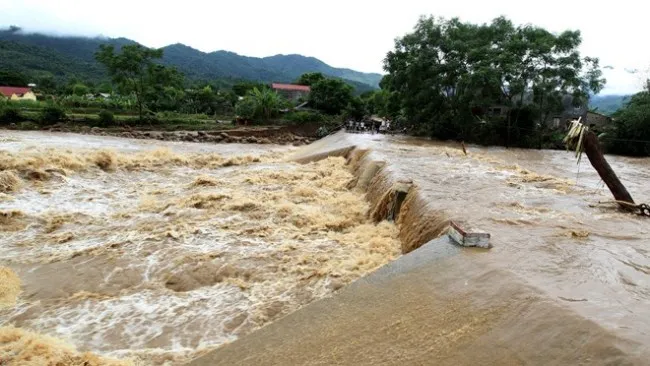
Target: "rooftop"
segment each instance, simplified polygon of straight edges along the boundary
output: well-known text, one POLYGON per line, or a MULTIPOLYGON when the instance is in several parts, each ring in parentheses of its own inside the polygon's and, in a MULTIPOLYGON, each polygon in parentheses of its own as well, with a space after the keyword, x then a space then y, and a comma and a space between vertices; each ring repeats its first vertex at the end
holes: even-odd
POLYGON ((272 89, 277 90, 297 91, 310 92, 310 87, 305 85, 289 84, 273 83, 272 85, 272 89))
POLYGON ((4 86, 0 86, 0 94, 1 94, 7 97, 11 97, 13 94, 22 95, 26 93, 31 91, 31 88, 27 87, 18 87, 4 86))

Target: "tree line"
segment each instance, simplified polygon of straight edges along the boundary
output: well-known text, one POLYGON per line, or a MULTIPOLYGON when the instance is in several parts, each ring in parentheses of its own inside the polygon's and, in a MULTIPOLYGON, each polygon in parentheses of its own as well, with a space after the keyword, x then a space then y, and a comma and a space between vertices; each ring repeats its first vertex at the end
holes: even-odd
MULTIPOLYGON (((75 79, 62 87, 49 82, 38 85, 37 92, 50 96, 51 108, 78 111, 87 108, 104 109, 99 117, 103 125, 114 123, 113 113, 123 113, 136 112, 138 123, 155 121, 163 113, 170 112, 189 115, 200 114, 207 116, 238 116, 253 123, 266 123, 279 118, 292 122, 322 122, 328 120, 340 120, 342 115, 353 114, 357 116, 364 114, 359 109, 362 104, 360 97, 354 95, 354 88, 340 79, 327 77, 320 73, 307 73, 294 82, 312 87, 312 93, 304 100, 298 100, 298 104, 307 101, 311 104, 308 112, 298 112, 281 115, 280 111, 290 111, 297 103, 286 99, 271 89, 267 84, 251 81, 237 82, 230 89, 206 82, 189 82, 176 68, 162 65, 160 61, 164 50, 147 48, 138 44, 124 45, 117 50, 113 44, 101 45, 95 55, 96 60, 104 67, 110 81, 95 85, 89 85, 75 79), (95 93, 109 93, 111 98, 95 97, 95 93)), ((25 86, 29 80, 21 74, 5 72, 0 74, 0 84, 25 86)), ((0 121, 13 122, 21 119, 9 103, 4 103, 5 117, 0 113, 0 121)), ((64 116, 65 110, 57 115, 64 116)), ((61 116, 55 122, 66 118, 61 116)))
MULTIPOLYGON (((475 24, 453 19, 422 17, 411 32, 397 39, 394 47, 384 58, 385 75, 380 84, 382 89, 355 95, 353 87, 340 79, 328 77, 320 73, 305 73, 294 83, 311 86, 311 92, 305 100, 292 103, 263 84, 255 82, 240 82, 228 89, 206 82, 190 85, 176 68, 161 65, 162 50, 149 49, 136 44, 121 46, 118 51, 113 45, 101 45, 95 56, 110 78, 110 82, 90 87, 78 81, 65 86, 65 95, 57 99, 66 105, 84 105, 83 95, 92 90, 109 91, 120 96, 103 107, 112 111, 125 109, 137 111, 139 121, 147 121, 162 112, 197 113, 208 115, 236 115, 251 121, 265 123, 281 118, 296 122, 355 119, 370 115, 377 115, 393 120, 393 126, 413 134, 442 139, 452 139, 491 145, 527 147, 561 147, 562 131, 549 126, 549 121, 569 107, 587 106, 589 98, 602 90, 605 83, 597 58, 581 55, 579 49, 582 39, 579 31, 572 30, 556 33, 530 24, 516 25, 503 16, 484 24, 475 24), (282 113, 303 102, 308 102, 308 111, 282 113)), ((646 90, 632 97, 625 107, 614 115, 614 121, 605 128, 601 136, 610 152, 638 155, 650 155, 650 104, 650 85, 646 90)), ((13 83, 25 82, 14 76, 0 73, 0 78, 13 83)), ((46 83, 38 86, 44 91, 54 87, 46 83)))
POLYGON ((442 139, 454 139, 484 143, 532 147, 540 144, 540 137, 545 134, 546 120, 564 109, 566 97, 574 106, 585 105, 590 95, 601 91, 605 83, 596 58, 582 56, 578 50, 581 40, 580 31, 567 31, 557 34, 532 25, 515 25, 508 19, 500 17, 487 24, 475 24, 463 22, 456 18, 450 19, 422 17, 412 32, 396 40, 394 49, 388 53, 384 61, 384 67, 388 74, 382 81, 382 88, 388 92, 389 113, 403 125, 415 133, 442 139))

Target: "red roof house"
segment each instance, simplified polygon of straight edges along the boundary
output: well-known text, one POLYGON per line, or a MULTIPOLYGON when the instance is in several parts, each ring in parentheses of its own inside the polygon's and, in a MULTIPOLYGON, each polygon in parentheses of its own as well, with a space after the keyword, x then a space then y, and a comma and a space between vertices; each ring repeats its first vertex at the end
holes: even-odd
POLYGON ((293 91, 299 91, 307 93, 311 92, 310 91, 310 87, 305 85, 289 84, 273 83, 272 85, 272 89, 276 90, 293 91))
POLYGON ((293 100, 297 100, 302 97, 306 97, 310 92, 310 87, 305 85, 288 84, 276 83, 272 83, 271 88, 288 99, 293 100))
POLYGON ((7 98, 12 98, 13 95, 15 95, 19 98, 22 98, 25 94, 30 93, 31 93, 31 88, 27 87, 16 87, 4 86, 0 86, 0 95, 1 95, 7 98))

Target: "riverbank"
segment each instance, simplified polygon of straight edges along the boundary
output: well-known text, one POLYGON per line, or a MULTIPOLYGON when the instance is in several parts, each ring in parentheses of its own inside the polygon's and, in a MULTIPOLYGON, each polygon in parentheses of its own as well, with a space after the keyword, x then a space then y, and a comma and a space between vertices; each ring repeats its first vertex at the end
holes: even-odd
POLYGON ((86 135, 109 136, 136 139, 148 139, 164 141, 177 141, 211 143, 271 144, 300 146, 311 143, 317 139, 317 133, 320 124, 252 126, 217 125, 201 128, 185 129, 189 126, 178 126, 174 129, 169 129, 163 126, 153 125, 128 126, 107 128, 91 127, 85 125, 67 124, 62 123, 44 127, 33 125, 15 125, 6 126, 9 131, 38 131, 72 133, 77 133, 86 135))

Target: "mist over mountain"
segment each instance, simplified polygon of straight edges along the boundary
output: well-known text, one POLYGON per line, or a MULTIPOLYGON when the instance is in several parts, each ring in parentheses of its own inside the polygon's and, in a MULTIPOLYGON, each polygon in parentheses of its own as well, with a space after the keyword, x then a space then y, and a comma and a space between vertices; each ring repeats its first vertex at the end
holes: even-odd
MULTIPOLYGON (((296 54, 286 55, 277 55, 261 58, 244 56, 228 51, 203 52, 183 44, 173 44, 164 47, 163 64, 175 67, 190 79, 199 80, 227 79, 232 80, 249 80, 265 82, 292 82, 305 72, 320 72, 329 76, 343 79, 353 85, 360 92, 377 88, 382 75, 375 73, 365 73, 343 68, 335 68, 315 58, 296 54)), ((75 78, 92 81, 99 81, 106 77, 103 67, 95 61, 94 54, 101 44, 113 44, 118 48, 124 45, 138 42, 124 38, 90 37, 29 33, 17 27, 0 30, 0 69, 19 71, 33 78, 52 77, 59 79, 75 78)))

